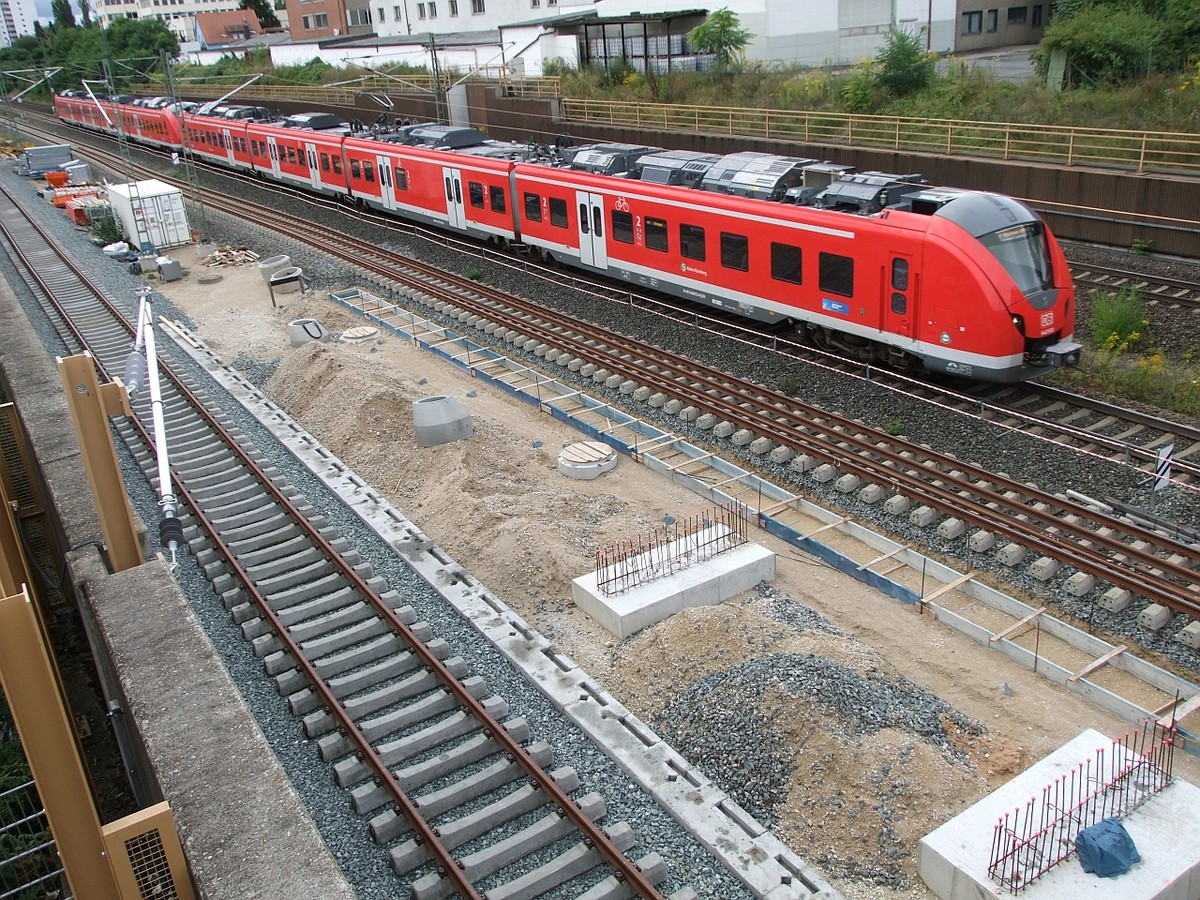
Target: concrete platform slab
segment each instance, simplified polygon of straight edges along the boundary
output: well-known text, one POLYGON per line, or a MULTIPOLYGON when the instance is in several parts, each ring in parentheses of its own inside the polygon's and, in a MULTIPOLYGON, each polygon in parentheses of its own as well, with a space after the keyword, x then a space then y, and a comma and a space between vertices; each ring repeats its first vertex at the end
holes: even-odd
MULTIPOLYGON (((1143 859, 1123 876, 1102 879, 1085 872, 1074 854, 1020 892, 1023 900, 1088 900, 1198 900, 1200 896, 1200 844, 1195 837, 1200 831, 1200 788, 1178 779, 1122 820, 1143 859)), ((1004 813, 1013 811, 1086 759, 1093 758, 1099 748, 1111 749, 1112 739, 1090 729, 919 841, 918 872, 929 888, 943 900, 976 900, 989 896, 1007 896, 1007 891, 987 876, 994 827, 1004 813)))
MULTIPOLYGON (((572 597, 577 606, 619 638, 625 638, 688 607, 715 605, 763 581, 772 581, 775 575, 775 554, 760 545, 747 543, 704 561, 698 561, 671 574, 613 594, 606 594, 598 588, 596 572, 592 572, 575 579, 572 585, 572 597)), ((660 559, 684 554, 682 549, 670 544, 660 559)), ((714 529, 707 529, 699 534, 699 541, 703 544, 714 529)), ((630 562, 631 567, 650 562, 639 558, 630 562)))

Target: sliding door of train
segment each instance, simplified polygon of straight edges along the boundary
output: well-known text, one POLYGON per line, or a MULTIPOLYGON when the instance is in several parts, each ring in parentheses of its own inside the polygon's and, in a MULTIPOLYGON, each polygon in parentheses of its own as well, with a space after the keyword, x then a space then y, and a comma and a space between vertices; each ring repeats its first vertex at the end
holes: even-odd
POLYGON ((902 338, 913 339, 916 333, 919 277, 911 256, 893 251, 889 256, 882 274, 882 298, 883 314, 881 318, 882 330, 902 338))
POLYGON ((442 170, 447 201, 448 226, 457 229, 464 229, 466 221, 465 202, 462 181, 461 170, 443 166, 442 170))
POLYGON ((576 196, 578 215, 578 228, 580 247, 580 263, 600 268, 607 268, 607 255, 604 222, 603 195, 576 190, 576 196))
POLYGON ((322 189, 322 184, 317 145, 311 142, 305 142, 304 146, 307 158, 311 185, 313 189, 318 190, 322 189))
POLYGON ((396 195, 392 171, 392 161, 390 157, 383 155, 377 155, 377 169, 381 192, 381 205, 385 210, 396 210, 396 195))
POLYGON ((279 154, 275 136, 268 136, 267 140, 269 152, 270 163, 272 174, 275 179, 279 179, 280 175, 279 154))

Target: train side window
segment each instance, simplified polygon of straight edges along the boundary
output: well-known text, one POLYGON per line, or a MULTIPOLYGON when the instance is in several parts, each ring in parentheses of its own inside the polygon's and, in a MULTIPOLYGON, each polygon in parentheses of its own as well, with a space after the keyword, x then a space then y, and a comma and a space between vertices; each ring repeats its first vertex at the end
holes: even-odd
POLYGON ((773 279, 802 285, 802 248, 793 245, 771 242, 771 275, 773 279))
POLYGON ((375 183, 375 174, 374 163, 370 161, 363 161, 363 173, 365 181, 369 183, 375 183))
POLYGON ((408 182, 406 170, 399 166, 395 166, 394 169, 396 189, 406 191, 408 190, 408 182))
POLYGON ((444 179, 447 201, 451 203, 453 202, 453 193, 450 176, 445 176, 444 179))
POLYGON ((524 213, 525 217, 528 221, 538 222, 542 222, 541 199, 540 195, 535 193, 525 192, 523 195, 524 213))
POLYGON ((908 288, 908 279, 909 265, 907 259, 895 258, 892 264, 892 288, 897 291, 906 291, 908 288))
POLYGON ((469 181, 468 186, 469 203, 473 207, 483 209, 485 205, 484 202, 484 192, 482 184, 474 181, 469 181))
POLYGON ((579 227, 582 234, 589 234, 589 222, 588 209, 586 203, 579 203, 579 227))
POLYGON ((504 188, 497 186, 492 186, 489 191, 489 198, 492 211, 498 213, 506 213, 506 198, 504 188))
POLYGON ((549 197, 549 208, 551 225, 562 228, 569 228, 569 223, 567 202, 566 199, 549 197))
POLYGON ((630 244, 634 243, 633 218, 631 213, 613 210, 611 214, 611 235, 613 239, 619 242, 630 244))
POLYGON ((901 315, 906 314, 907 308, 907 298, 905 294, 896 292, 891 295, 891 309, 893 313, 901 315))
POLYGON ((603 224, 603 219, 602 212, 599 206, 593 207, 593 229, 595 237, 604 237, 603 224))
POLYGON ((645 222, 645 241, 647 248, 666 253, 669 249, 667 221, 659 218, 646 217, 645 222))
POLYGON ((706 258, 705 230, 701 227, 681 223, 679 227, 680 253, 683 257, 703 262, 706 258))
POLYGON ((361 166, 359 160, 355 159, 350 159, 350 168, 351 178, 356 179, 361 178, 361 166))
POLYGON ((270 147, 270 153, 272 160, 277 160, 278 156, 278 151, 276 145, 272 144, 270 147))
POLYGON ((720 237, 721 261, 722 267, 743 271, 748 271, 749 265, 748 238, 743 235, 721 232, 720 237))
POLYGON ((333 173, 339 175, 343 173, 342 162, 340 156, 333 156, 331 160, 333 173))
POLYGON ((854 296, 854 262, 852 257, 822 252, 819 255, 819 286, 821 291, 848 297, 854 296))
POLYGON ((286 149, 287 159, 288 163, 293 165, 297 164, 297 160, 295 150, 295 148, 289 145, 286 149))
POLYGON ((320 153, 321 170, 327 173, 330 172, 330 158, 328 154, 324 152, 320 153))

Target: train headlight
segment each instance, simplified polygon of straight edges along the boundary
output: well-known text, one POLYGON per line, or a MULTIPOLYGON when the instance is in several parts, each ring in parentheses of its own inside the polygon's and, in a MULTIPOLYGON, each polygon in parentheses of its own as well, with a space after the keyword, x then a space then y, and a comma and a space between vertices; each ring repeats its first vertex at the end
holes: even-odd
POLYGON ((1025 333, 1024 319, 1020 315, 1014 314, 1010 317, 1017 331, 1022 335, 1026 334, 1025 333))

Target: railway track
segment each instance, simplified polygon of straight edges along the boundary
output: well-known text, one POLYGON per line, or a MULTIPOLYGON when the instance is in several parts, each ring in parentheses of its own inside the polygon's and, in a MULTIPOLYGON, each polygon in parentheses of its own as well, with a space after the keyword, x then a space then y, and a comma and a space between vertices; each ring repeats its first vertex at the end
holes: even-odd
POLYGON ((1076 284, 1090 288, 1114 291, 1136 289, 1149 304, 1162 304, 1166 306, 1191 309, 1200 309, 1200 283, 1190 280, 1148 275, 1144 273, 1118 268, 1089 264, 1072 269, 1072 274, 1076 284))
MULTIPOLYGON (((291 487, 257 463, 258 452, 224 424, 199 385, 169 373, 163 388, 163 410, 172 442, 173 488, 188 511, 182 516, 191 548, 258 657, 351 797, 377 842, 388 845, 392 870, 412 883, 413 897, 534 897, 587 880, 591 897, 662 897, 655 886, 666 877, 666 868, 653 852, 636 862, 625 856, 637 840, 627 823, 607 822, 604 798, 580 787, 579 775, 569 768, 554 769, 554 748, 535 740, 526 721, 509 714, 508 705, 390 589, 291 487)), ((90 351, 103 375, 123 370, 133 334, 123 312, 62 255, 6 193, 0 206, 0 224, 17 252, 32 289, 71 352, 90 351)), ((151 482, 157 480, 148 399, 140 396, 132 403, 136 415, 118 428, 151 482)), ((695 897, 687 888, 674 897, 695 897)))

